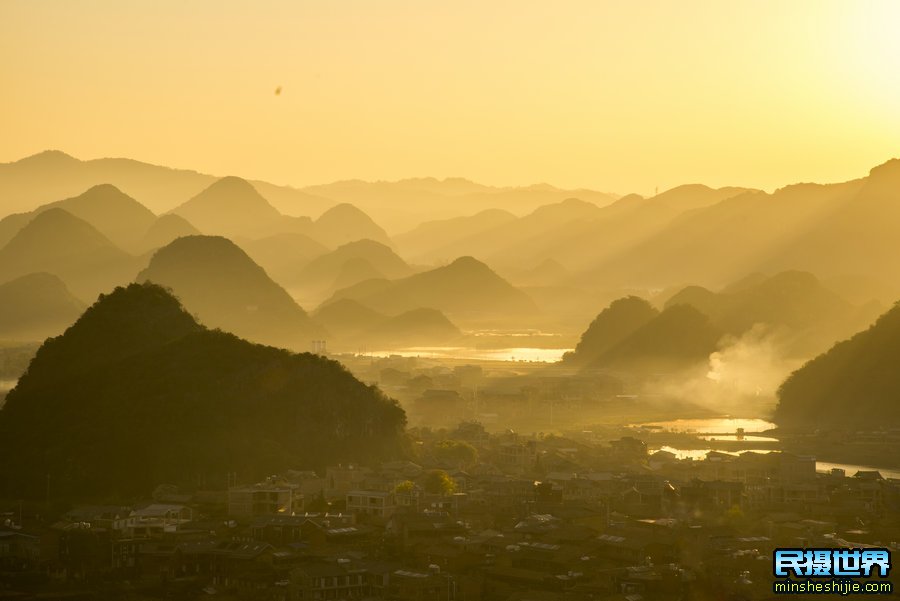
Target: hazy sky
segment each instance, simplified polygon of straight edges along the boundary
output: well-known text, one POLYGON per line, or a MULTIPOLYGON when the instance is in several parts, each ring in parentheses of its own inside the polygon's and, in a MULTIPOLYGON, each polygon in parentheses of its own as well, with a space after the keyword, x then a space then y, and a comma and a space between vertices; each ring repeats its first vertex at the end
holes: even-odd
POLYGON ((493 184, 551 183, 622 192, 646 192, 686 182, 774 187, 798 181, 838 181, 864 175, 870 167, 900 153, 900 2, 855 0, 585 1, 350 0, 229 2, 221 0, 83 1, 0 0, 0 161, 10 161, 52 147, 82 158, 120 156, 223 175, 234 174, 293 184, 321 183, 343 178, 390 179, 422 175, 466 177, 493 184))

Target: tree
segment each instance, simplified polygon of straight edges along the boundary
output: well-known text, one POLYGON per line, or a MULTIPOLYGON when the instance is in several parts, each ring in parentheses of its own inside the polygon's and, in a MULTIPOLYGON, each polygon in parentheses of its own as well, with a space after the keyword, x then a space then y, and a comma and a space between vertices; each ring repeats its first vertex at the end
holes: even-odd
POLYGON ((487 433, 483 425, 479 421, 472 420, 460 422, 452 434, 455 438, 470 441, 474 440, 475 441, 483 439, 487 437, 487 433))
POLYGON ((439 461, 453 465, 459 468, 473 464, 477 461, 478 453, 476 449, 467 442, 455 440, 441 440, 434 445, 434 452, 435 458, 439 461))
POLYGON ((423 481, 423 486, 426 492, 433 494, 450 495, 456 490, 456 484, 452 478, 443 470, 431 470, 425 474, 423 481))
POLYGON ((415 484, 409 480, 401 482, 395 486, 394 492, 401 494, 407 494, 413 491, 415 484))

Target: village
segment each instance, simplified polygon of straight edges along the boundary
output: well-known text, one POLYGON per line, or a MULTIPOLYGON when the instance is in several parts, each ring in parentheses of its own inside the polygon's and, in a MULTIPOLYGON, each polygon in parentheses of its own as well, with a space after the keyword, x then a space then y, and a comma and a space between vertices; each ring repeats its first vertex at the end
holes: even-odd
POLYGON ((494 599, 556 601, 720 598, 765 599, 772 595, 772 551, 779 547, 897 547, 900 482, 873 471, 817 471, 815 458, 782 452, 731 454, 712 450, 701 460, 679 459, 671 451, 649 451, 646 443, 633 435, 599 442, 596 435, 521 435, 510 430, 490 435, 480 423, 468 421, 448 430, 412 429, 419 463, 398 460, 374 466, 335 465, 321 472, 288 471, 255 483, 241 483, 239 474, 230 475, 228 489, 184 491, 161 484, 145 502, 75 506, 53 517, 41 506, 5 507, 0 533, 0 598, 267 599, 278 601, 317 599, 456 600, 494 599))

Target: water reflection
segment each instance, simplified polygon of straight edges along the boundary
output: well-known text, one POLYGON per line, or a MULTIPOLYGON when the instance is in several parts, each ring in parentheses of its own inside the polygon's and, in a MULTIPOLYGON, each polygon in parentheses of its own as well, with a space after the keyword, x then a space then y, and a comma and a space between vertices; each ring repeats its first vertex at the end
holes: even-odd
POLYGON ((833 469, 843 469, 847 476, 854 476, 857 471, 877 471, 885 478, 889 478, 900 479, 900 470, 896 470, 862 465, 837 463, 817 461, 817 471, 822 472, 829 472, 833 469))
POLYGON ((778 442, 779 439, 771 437, 759 436, 750 434, 746 435, 738 435, 717 434, 713 435, 702 435, 697 437, 700 439, 710 441, 737 441, 760 442, 778 442))
MULTIPOLYGON (((701 434, 736 433, 740 428, 746 433, 757 433, 767 431, 775 428, 776 424, 762 419, 752 418, 741 418, 722 417, 718 418, 682 419, 637 424, 636 427, 649 427, 673 432, 696 433, 701 434)), ((720 437, 716 439, 725 439, 720 437)))
POLYGON ((565 353, 571 351, 571 348, 544 348, 522 347, 510 348, 482 349, 467 347, 412 347, 398 350, 376 350, 366 354, 385 357, 392 355, 407 357, 426 357, 475 360, 514 361, 539 362, 551 363, 559 361, 565 353))
MULTIPOLYGON (((713 449, 708 448, 704 449, 680 449, 669 446, 661 446, 658 450, 666 451, 672 453, 678 459, 687 459, 699 461, 704 460, 713 449)), ((727 455, 736 456, 746 452, 761 453, 770 453, 775 450, 769 449, 742 449, 744 450, 726 451, 716 450, 715 452, 727 455)))

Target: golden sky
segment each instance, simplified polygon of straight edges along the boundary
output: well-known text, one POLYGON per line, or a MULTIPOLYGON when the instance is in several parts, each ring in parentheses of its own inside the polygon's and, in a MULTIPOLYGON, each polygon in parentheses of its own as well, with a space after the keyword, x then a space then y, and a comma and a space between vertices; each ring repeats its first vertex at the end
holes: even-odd
POLYGON ((687 182, 772 188, 799 181, 839 181, 864 175, 870 167, 900 153, 900 2, 855 0, 649 0, 635 1, 349 0, 232 2, 221 0, 80 1, 0 0, 0 161, 10 161, 52 147, 82 158, 120 156, 218 174, 233 174, 298 185, 349 178, 392 179, 413 176, 461 176, 492 184, 551 183, 620 192, 649 192, 687 182))

